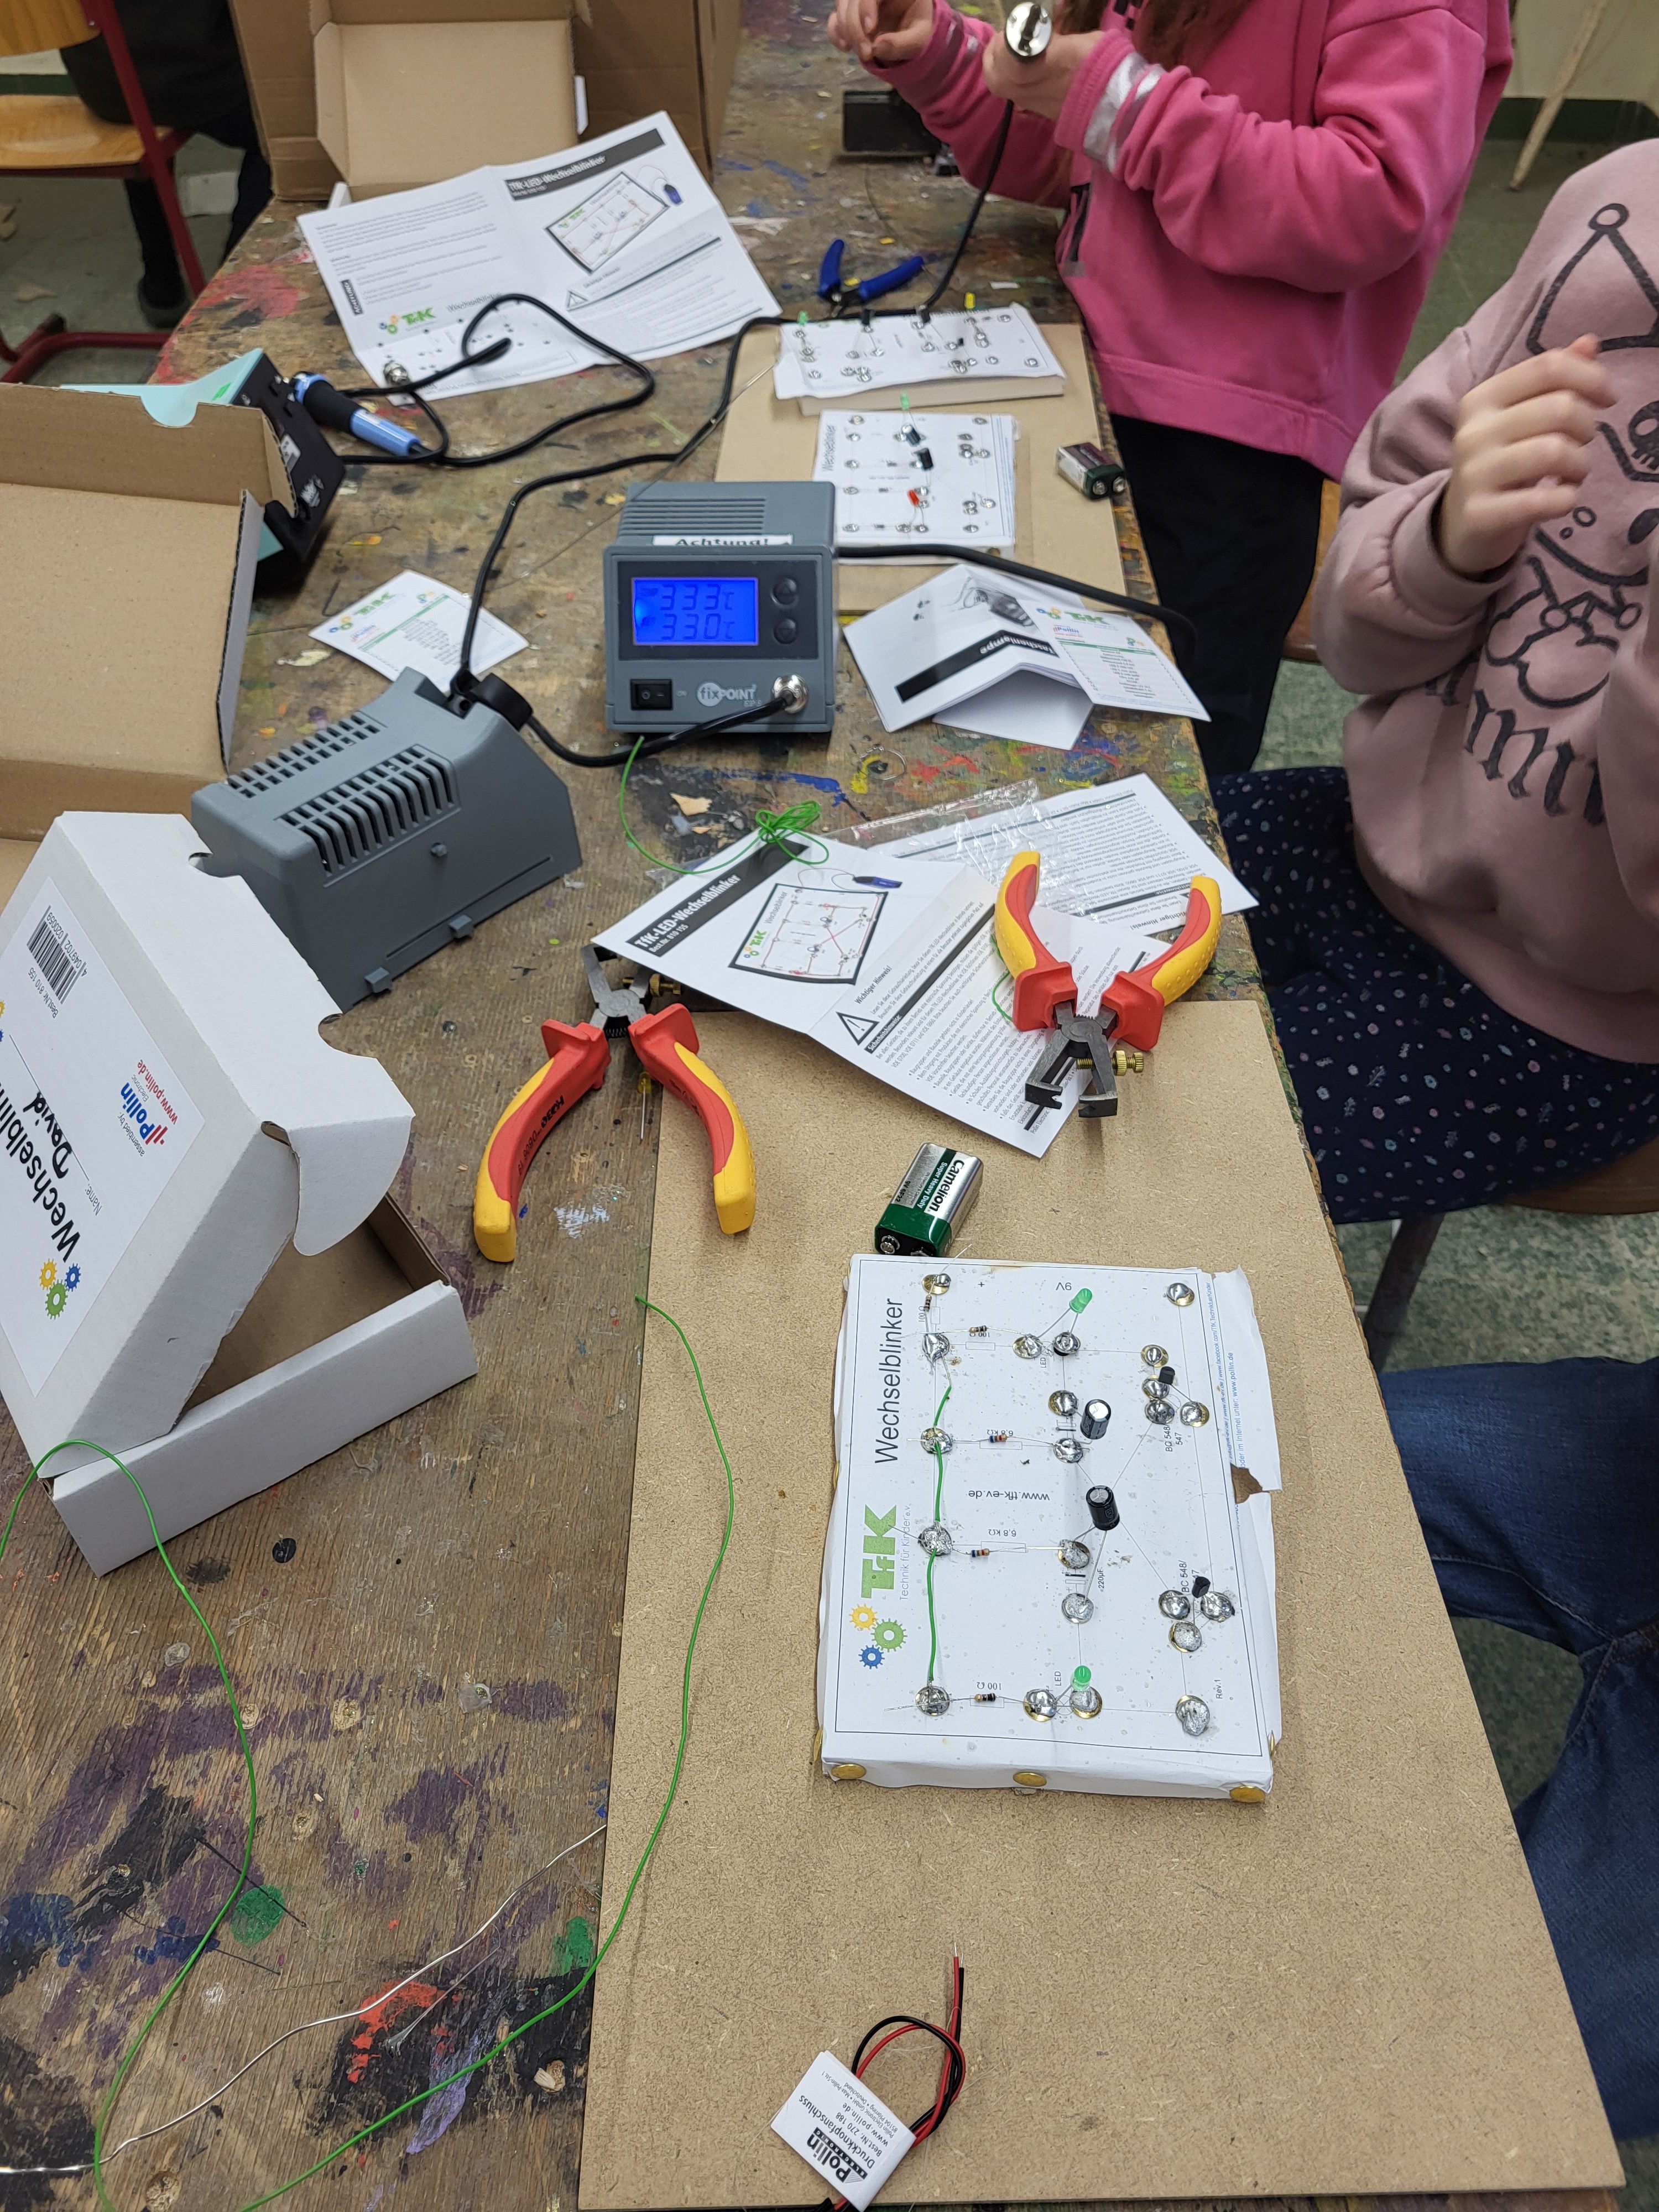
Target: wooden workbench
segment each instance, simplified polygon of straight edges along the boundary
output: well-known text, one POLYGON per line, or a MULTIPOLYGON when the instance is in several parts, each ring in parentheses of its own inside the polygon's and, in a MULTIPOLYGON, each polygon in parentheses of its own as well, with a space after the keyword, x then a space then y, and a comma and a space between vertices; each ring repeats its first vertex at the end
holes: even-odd
MULTIPOLYGON (((605 1817, 618 1645, 659 1099, 620 1054, 611 1084, 557 1128, 534 1169, 515 1266, 482 1261, 469 1231, 478 1149, 501 1103, 540 1060, 539 1021, 586 1014, 577 949, 651 888, 618 831, 616 773, 568 773, 586 855, 579 872, 518 905, 335 1025, 335 1042, 381 1059, 416 1109, 400 1197, 461 1291, 480 1354, 478 1378, 176 1541, 173 1553, 222 1639, 248 1721, 260 1789, 256 1879, 154 2037, 124 2096, 110 2142, 197 2103, 282 2030, 316 2014, 350 2014, 477 1925, 511 1889, 605 1817)), ((23 1501, 0 1612, 10 1726, 0 1752, 0 2161, 58 2165, 86 2155, 94 2114, 133 2028, 227 1893, 246 1819, 245 1784, 220 1684, 200 1632, 153 1558, 96 1582, 39 1495, 23 1501)), ((489 1936, 381 2008, 295 2038, 196 2120, 117 2159, 110 2185, 121 2207, 234 2207, 273 2187, 574 1987, 593 1954, 603 1839, 532 1883, 489 1936)), ((918 729, 887 740, 848 657, 834 740, 686 750, 635 774, 630 805, 641 839, 684 862, 748 823, 755 808, 817 798, 829 829, 1033 778, 1046 792, 1146 769, 1200 830, 1214 826, 1189 728, 1180 721, 1100 717, 1069 756, 918 729)), ((356 471, 305 586, 258 605, 246 659, 235 764, 244 766, 376 696, 370 672, 309 646, 314 623, 408 566, 466 587, 506 492, 538 470, 680 441, 713 403, 724 349, 666 362, 651 407, 507 467, 477 473, 356 471)), ((853 72, 823 42, 821 3, 753 0, 716 184, 785 307, 807 303, 828 237, 843 234, 854 271, 952 241, 967 194, 921 168, 841 161, 838 95, 853 72)), ((488 2070, 403 2119, 295 2195, 295 2203, 563 2212, 575 2204, 590 2005, 586 1993, 488 2070)), ((600 557, 626 478, 544 495, 526 507, 489 604, 532 641, 505 672, 568 744, 603 745, 600 557)), ((179 381, 257 345, 287 371, 356 372, 288 207, 270 209, 168 346, 160 374, 179 381)), ((1053 217, 993 202, 967 264, 975 286, 1054 319, 1072 312, 1052 265, 1053 217)), ((544 386, 463 402, 452 418, 468 442, 489 446, 533 427, 557 400, 544 386)), ((91 2204, 89 2180, 0 2179, 0 2205, 91 2204)), ((1256 988, 1245 931, 1230 921, 1207 994, 1256 988)), ((9 1498, 27 1465, 0 1413, 0 1492, 9 1498)), ((1133 517, 1118 514, 1130 587, 1151 589, 1133 517)), ((712 443, 687 473, 712 473, 712 443)))

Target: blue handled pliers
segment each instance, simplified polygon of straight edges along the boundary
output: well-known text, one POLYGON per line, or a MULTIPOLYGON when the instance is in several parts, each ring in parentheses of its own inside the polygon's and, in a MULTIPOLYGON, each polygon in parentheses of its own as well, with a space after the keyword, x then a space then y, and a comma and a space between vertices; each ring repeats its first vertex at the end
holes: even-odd
POLYGON ((842 271, 846 240, 838 238, 832 240, 821 263, 817 295, 830 304, 836 313, 866 306, 884 295, 902 287, 922 272, 927 264, 922 254, 913 255, 890 270, 854 284, 843 281, 842 271))

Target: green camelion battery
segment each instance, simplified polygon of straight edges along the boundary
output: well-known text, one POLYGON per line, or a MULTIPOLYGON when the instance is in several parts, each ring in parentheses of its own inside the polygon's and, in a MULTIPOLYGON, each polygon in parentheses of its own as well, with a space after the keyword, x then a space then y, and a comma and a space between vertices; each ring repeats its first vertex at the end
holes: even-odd
POLYGON ((979 1158, 931 1143, 921 1148, 876 1226, 875 1249, 886 1255, 941 1256, 949 1250, 956 1234, 978 1200, 983 1164, 979 1158))

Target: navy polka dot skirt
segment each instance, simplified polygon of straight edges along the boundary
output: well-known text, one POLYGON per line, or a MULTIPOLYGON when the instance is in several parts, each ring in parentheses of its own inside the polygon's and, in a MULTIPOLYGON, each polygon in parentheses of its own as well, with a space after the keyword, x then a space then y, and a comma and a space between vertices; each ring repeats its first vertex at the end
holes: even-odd
POLYGON ((1659 1134, 1659 1066, 1606 1060, 1534 1031, 1499 1008, 1429 945, 1386 913, 1357 866, 1346 775, 1339 768, 1310 768, 1220 778, 1212 788, 1233 867, 1261 903, 1246 918, 1331 1215, 1344 1223, 1468 1208, 1549 1187, 1609 1164, 1659 1134))

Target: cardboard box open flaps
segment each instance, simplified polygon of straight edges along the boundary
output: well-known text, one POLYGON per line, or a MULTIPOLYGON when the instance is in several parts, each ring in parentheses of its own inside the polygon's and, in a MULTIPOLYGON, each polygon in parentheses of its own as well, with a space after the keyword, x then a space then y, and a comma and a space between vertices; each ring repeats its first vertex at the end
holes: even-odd
MULTIPOLYGON (((328 1046, 318 1028, 338 1010, 242 882, 198 870, 199 840, 179 817, 76 813, 53 824, 0 917, 0 1390, 33 1461, 71 1437, 119 1453, 146 1492, 164 1539, 289 1474, 477 1370, 459 1297, 386 1194, 403 1159, 412 1111, 379 1063, 328 1046)), ((101 1572, 151 1546, 142 1501, 111 1461, 77 1445, 46 1469, 56 1505, 92 1566, 101 1572)))
POLYGON ((738 43, 741 0, 232 0, 238 36, 277 194, 289 199, 325 199, 343 176, 358 198, 556 151, 576 142, 574 77, 585 81, 589 130, 599 134, 665 107, 706 173, 712 164, 738 43))
POLYGON ((266 501, 294 498, 268 420, 252 408, 201 407, 187 425, 162 426, 132 397, 0 385, 0 596, 11 644, 0 695, 0 902, 11 894, 53 818, 64 809, 186 810, 193 791, 225 773, 266 501))

